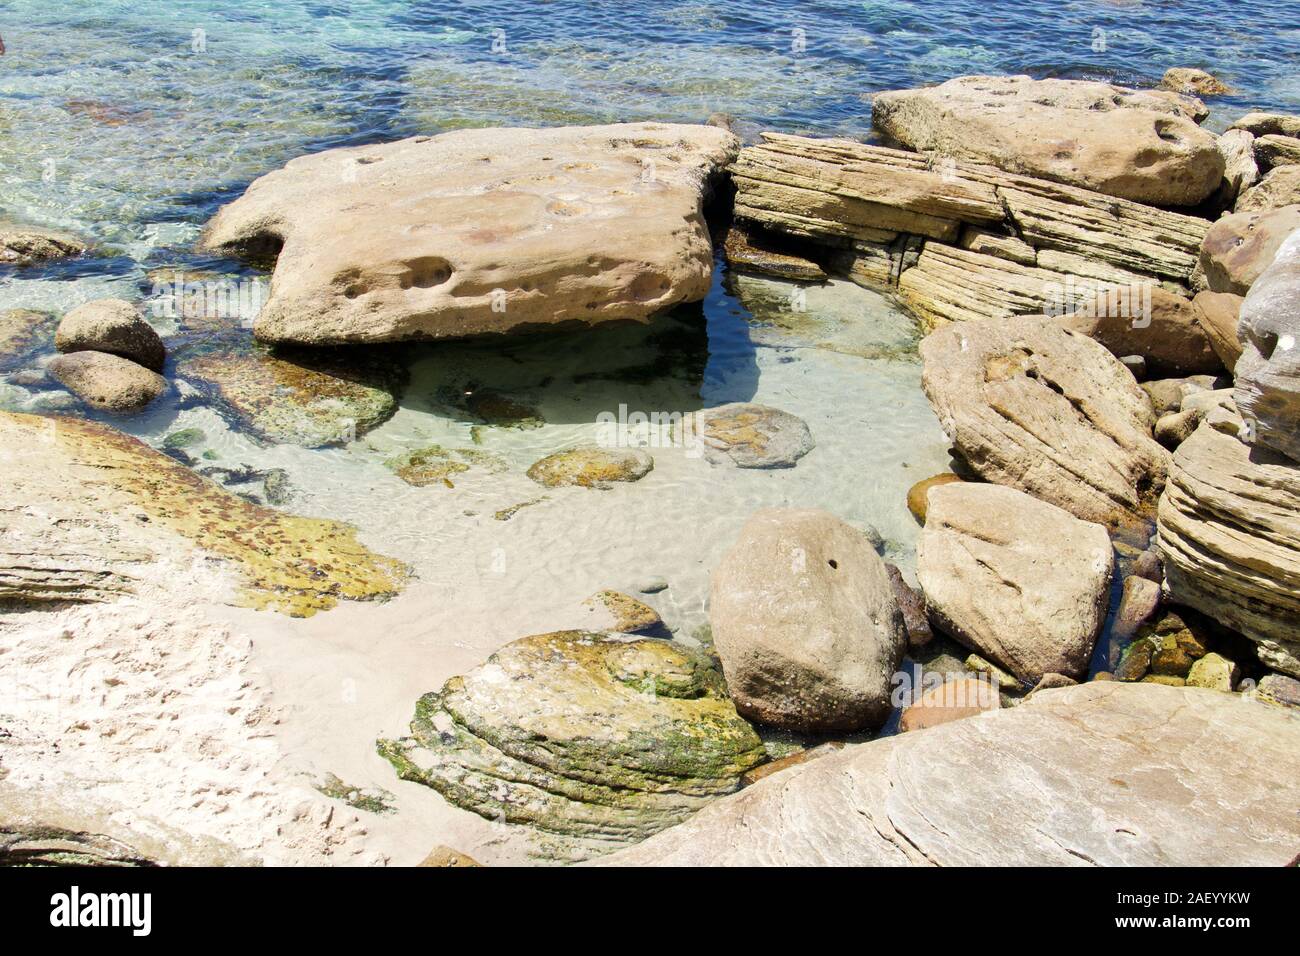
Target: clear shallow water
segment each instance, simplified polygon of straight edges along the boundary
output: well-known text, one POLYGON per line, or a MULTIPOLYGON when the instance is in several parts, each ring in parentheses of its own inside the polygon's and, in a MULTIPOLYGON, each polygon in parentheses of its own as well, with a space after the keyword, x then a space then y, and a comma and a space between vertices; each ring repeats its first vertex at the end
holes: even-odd
POLYGON ((0 67, 0 210, 88 232, 137 258, 186 253, 200 223, 256 176, 305 151, 470 125, 571 123, 647 119, 703 122, 714 111, 785 130, 864 135, 870 129, 868 96, 878 90, 938 81, 968 72, 1016 72, 1152 83, 1171 65, 1212 67, 1240 92, 1213 104, 1225 120, 1248 108, 1300 108, 1300 2, 1091 0, 990 3, 979 0, 840 0, 709 3, 499 0, 453 4, 396 0, 229 2, 207 0, 6 0, 0 3, 0 32, 8 46, 0 67))
MULTIPOLYGON (((194 256, 193 241, 217 207, 240 193, 253 178, 304 152, 467 126, 661 120, 700 122, 727 112, 752 128, 868 136, 871 93, 976 72, 1022 72, 1152 85, 1169 65, 1211 67, 1238 90, 1213 104, 1220 127, 1248 108, 1300 110, 1300 2, 915 2, 911 0, 677 3, 547 2, 410 3, 384 0, 217 3, 206 0, 0 1, 0 215, 71 229, 97 241, 99 255, 65 266, 0 275, 0 305, 61 311, 100 296, 147 299, 155 268, 178 267, 247 277, 247 266, 194 256)), ((285 468, 295 489, 292 509, 354 520, 372 543, 416 562, 425 580, 469 589, 486 576, 495 588, 501 547, 510 552, 510 593, 542 601, 560 582, 578 592, 668 573, 683 624, 700 625, 707 569, 754 507, 781 503, 819 505, 878 528, 905 567, 916 535, 902 499, 909 484, 946 466, 945 442, 921 394, 912 325, 881 298, 842 284, 809 291, 807 314, 789 312, 787 286, 721 274, 695 318, 696 369, 649 330, 603 330, 544 343, 457 345, 410 351, 411 383, 393 420, 346 448, 321 451, 257 443, 210 408, 165 403, 121 425, 155 444, 180 427, 201 427, 214 464, 285 468), (713 470, 673 449, 656 452, 656 471, 640 483, 605 492, 546 493, 522 475, 532 460, 593 436, 595 413, 617 409, 680 410, 732 400, 766 401, 807 419, 819 446, 797 469, 766 473, 713 470), (382 465, 396 453, 433 442, 494 455, 500 467, 476 467, 446 487, 411 488, 382 465), (490 429, 475 442, 473 423, 437 397, 471 382, 535 405, 547 423, 540 429, 490 429), (531 501, 506 523, 495 513, 531 501)))

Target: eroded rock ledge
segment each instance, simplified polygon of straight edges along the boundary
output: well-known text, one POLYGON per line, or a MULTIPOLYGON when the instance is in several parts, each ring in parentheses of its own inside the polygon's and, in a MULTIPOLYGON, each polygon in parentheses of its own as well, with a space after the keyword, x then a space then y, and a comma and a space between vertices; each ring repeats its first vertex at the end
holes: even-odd
POLYGON ((1036 693, 1022 705, 856 746, 772 775, 736 795, 719 800, 682 825, 601 861, 613 865, 1066 865, 1285 866, 1296 858, 1295 808, 1300 774, 1300 715, 1205 689, 1095 682, 1036 693))

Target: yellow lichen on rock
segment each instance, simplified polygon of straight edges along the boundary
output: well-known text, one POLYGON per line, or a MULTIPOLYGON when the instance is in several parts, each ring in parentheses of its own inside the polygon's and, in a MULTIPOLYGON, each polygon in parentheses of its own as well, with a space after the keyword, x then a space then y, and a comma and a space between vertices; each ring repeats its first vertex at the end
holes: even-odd
MULTIPOLYGON (((95 422, 4 413, 0 418, 0 447, 46 477, 46 494, 138 531, 142 525, 179 535, 207 553, 231 563, 241 580, 238 604, 303 617, 334 607, 339 600, 366 600, 392 596, 400 590, 408 570, 396 560, 373 553, 357 541, 355 529, 339 522, 288 515, 241 499, 131 437, 95 422)), ((164 541, 157 550, 167 551, 164 541)))

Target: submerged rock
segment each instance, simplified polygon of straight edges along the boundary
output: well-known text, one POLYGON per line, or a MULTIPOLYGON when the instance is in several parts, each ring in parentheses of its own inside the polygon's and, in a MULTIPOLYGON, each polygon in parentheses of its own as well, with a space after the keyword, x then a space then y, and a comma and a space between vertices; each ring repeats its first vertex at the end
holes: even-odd
POLYGON ((883 92, 873 97, 873 127, 905 146, 1082 187, 1129 200, 1163 206, 1189 206, 1198 204, 1217 188, 1225 169, 1213 135, 1195 125, 1205 110, 1200 102, 1162 91, 1137 91, 1098 82, 1054 79, 1035 80, 1027 76, 965 76, 928 88, 883 92))
POLYGON ((1294 623, 1300 618, 1300 464, 1260 446, 1253 449, 1236 437, 1245 430, 1242 420, 1226 409, 1213 410, 1173 456, 1168 482, 1158 508, 1158 541, 1164 556, 1165 586, 1172 600, 1200 611, 1254 641, 1259 659, 1273 668, 1300 677, 1300 639, 1294 623))
POLYGON ((1034 682, 1049 672, 1080 679, 1086 672, 1093 648, 1106 616, 1112 569, 1111 541, 1104 527, 1078 519, 1062 509, 1000 485, 961 483, 942 486, 931 490, 929 515, 918 545, 917 575, 933 621, 960 642, 1010 669, 1021 681, 1034 682))
POLYGON ((1001 704, 997 686, 992 681, 971 677, 950 679, 938 686, 922 693, 916 700, 904 709, 901 715, 899 729, 904 733, 920 730, 976 715, 986 711, 1000 709, 1001 704))
POLYGON ((56 356, 48 365, 49 373, 85 403, 96 409, 116 413, 128 413, 140 410, 162 395, 167 389, 167 381, 160 375, 143 366, 114 354, 94 351, 77 351, 56 356))
POLYGON ((349 443, 387 420, 397 410, 397 395, 403 382, 403 371, 386 356, 335 352, 273 352, 253 342, 247 332, 235 331, 182 339, 173 344, 177 375, 190 381, 241 426, 263 441, 293 444, 311 448, 349 443))
POLYGON ((638 480, 653 470, 653 457, 641 448, 606 448, 590 446, 576 448, 550 455, 534 463, 526 472, 529 478, 547 487, 577 486, 602 489, 608 488, 611 482, 629 482, 638 480))
POLYGON ((1237 364, 1234 400, 1243 418, 1252 424, 1244 436, 1249 443, 1257 443, 1280 452, 1300 464, 1300 227, 1281 245, 1276 257, 1252 286, 1242 305, 1239 327, 1242 355, 1237 364))
POLYGON ((152 566, 161 561, 217 559, 239 585, 235 603, 305 617, 343 601, 384 598, 401 590, 407 571, 399 562, 374 554, 356 541, 354 528, 340 523, 288 515, 244 501, 148 446, 107 426, 78 419, 0 413, 0 455, 15 465, 5 465, 6 479, 0 486, 0 511, 6 515, 6 526, 0 536, 0 603, 103 602, 148 586, 176 587, 174 576, 159 582, 152 566))
POLYGON ((56 326, 54 316, 48 313, 29 309, 11 309, 0 312, 0 372, 20 368, 35 358, 36 353, 52 345, 56 326))
POLYGON ((25 226, 0 220, 0 265, 25 266, 44 261, 66 258, 82 254, 87 250, 86 242, 68 234, 38 227, 25 226))
POLYGON ((505 469, 505 462, 497 456, 474 449, 446 449, 439 445, 432 445, 404 452, 388 460, 385 464, 400 478, 408 484, 418 487, 439 484, 454 487, 452 476, 468 471, 476 465, 485 467, 492 471, 501 471, 505 469))
POLYGON ((969 465, 986 480, 1015 487, 1089 521, 1116 524, 1139 519, 1149 510, 1164 480, 1168 453, 1150 436, 1155 420, 1150 401, 1127 370, 1104 346, 1079 333, 1065 330, 1052 320, 1022 318, 1000 323, 959 323, 933 332, 920 345, 924 363, 923 386, 944 429, 969 465))
POLYGON ((817 263, 804 257, 770 248, 767 243, 740 228, 734 227, 727 234, 723 247, 727 263, 734 269, 795 281, 820 282, 828 278, 827 272, 817 263))
POLYGON ((890 710, 891 681, 908 643, 905 625, 886 566, 861 533, 827 512, 811 509, 765 509, 752 515, 711 576, 709 611, 714 643, 738 711, 747 717, 774 726, 804 732, 852 731, 882 725, 890 710))
POLYGON ((1295 782, 1300 776, 1300 721, 1286 711, 1203 690, 1097 681, 1034 695, 1020 705, 941 726, 857 745, 789 770, 717 802, 682 825, 600 862, 610 865, 750 865, 1137 866, 1287 866, 1295 857, 1295 782))
POLYGON ((103 299, 86 303, 67 313, 59 323, 55 341, 56 348, 61 352, 96 351, 110 353, 132 361, 155 372, 162 372, 166 356, 164 345, 157 333, 140 315, 137 309, 125 300, 103 299))
POLYGON ((698 441, 704 457, 713 464, 731 463, 742 468, 792 467, 815 446, 810 430, 803 420, 785 411, 756 403, 737 402, 690 413, 682 419, 681 432, 686 442, 698 441))
POLYGON ((220 251, 278 252, 271 294, 254 327, 263 341, 312 345, 433 339, 544 326, 645 318, 678 303, 701 300, 709 290, 713 249, 702 212, 711 177, 733 158, 740 144, 733 135, 716 127, 648 123, 609 126, 465 130, 302 156, 253 183, 243 197, 223 208, 207 229, 205 246, 220 251))
POLYGON ((431 786, 450 802, 488 818, 531 826, 561 840, 544 844, 541 852, 561 858, 580 858, 631 843, 681 822, 716 796, 737 790, 740 776, 766 758, 761 741, 728 700, 721 676, 706 660, 672 642, 581 631, 564 631, 524 638, 502 648, 479 667, 419 699, 408 738, 379 741, 379 750, 403 778, 431 786))
POLYGON ((652 634, 666 630, 664 622, 653 608, 623 593, 611 590, 601 590, 584 601, 583 606, 590 618, 584 626, 583 630, 637 634, 652 634))

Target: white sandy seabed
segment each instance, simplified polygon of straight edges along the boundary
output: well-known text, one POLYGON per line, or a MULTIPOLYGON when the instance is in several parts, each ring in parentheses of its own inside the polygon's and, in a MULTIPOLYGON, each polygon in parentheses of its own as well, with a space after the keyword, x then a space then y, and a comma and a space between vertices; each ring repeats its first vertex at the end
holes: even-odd
MULTIPOLYGON (((482 447, 508 462, 505 470, 462 473, 453 487, 409 487, 378 463, 391 450, 430 440, 469 447, 466 425, 439 418, 420 401, 423 383, 444 373, 436 357, 415 368, 403 407, 393 419, 349 448, 324 451, 253 444, 203 407, 133 430, 156 444, 168 430, 199 425, 228 460, 286 469, 297 492, 291 511, 351 521, 369 548, 408 561, 415 573, 403 594, 384 604, 347 604, 304 620, 231 607, 219 600, 229 582, 192 580, 182 568, 158 581, 157 592, 112 605, 0 618, 0 792, 8 802, 126 832, 172 861, 355 865, 413 865, 442 843, 489 863, 529 862, 530 833, 452 807, 425 786, 400 781, 374 750, 376 737, 402 735, 419 697, 518 637, 582 624, 584 598, 605 587, 635 594, 656 608, 678 639, 690 642, 706 634, 708 574, 754 509, 772 506, 824 507, 857 527, 874 526, 887 542, 887 556, 911 575, 917 529, 904 505, 913 482, 948 468, 947 443, 922 394, 911 321, 883 298, 841 282, 807 289, 807 314, 784 319, 753 304, 786 298, 788 286, 744 279, 739 293, 761 322, 744 315, 717 285, 709 300, 711 359, 701 392, 705 404, 748 399, 787 410, 807 421, 818 444, 795 468, 767 471, 713 465, 681 448, 652 448, 655 469, 642 480, 605 490, 540 488, 523 474, 532 460, 594 437, 595 424, 561 407, 581 390, 571 382, 551 383, 537 394, 547 425, 531 430, 493 429, 482 447), (372 813, 323 796, 312 787, 329 773, 359 789, 389 791, 393 812, 372 813), (728 343, 714 331, 723 312, 744 331, 728 343), (670 585, 656 594, 637 593, 654 578, 670 585), (534 501, 503 522, 496 511, 534 501)), ((636 389, 609 389, 605 393, 638 409, 636 389)))

